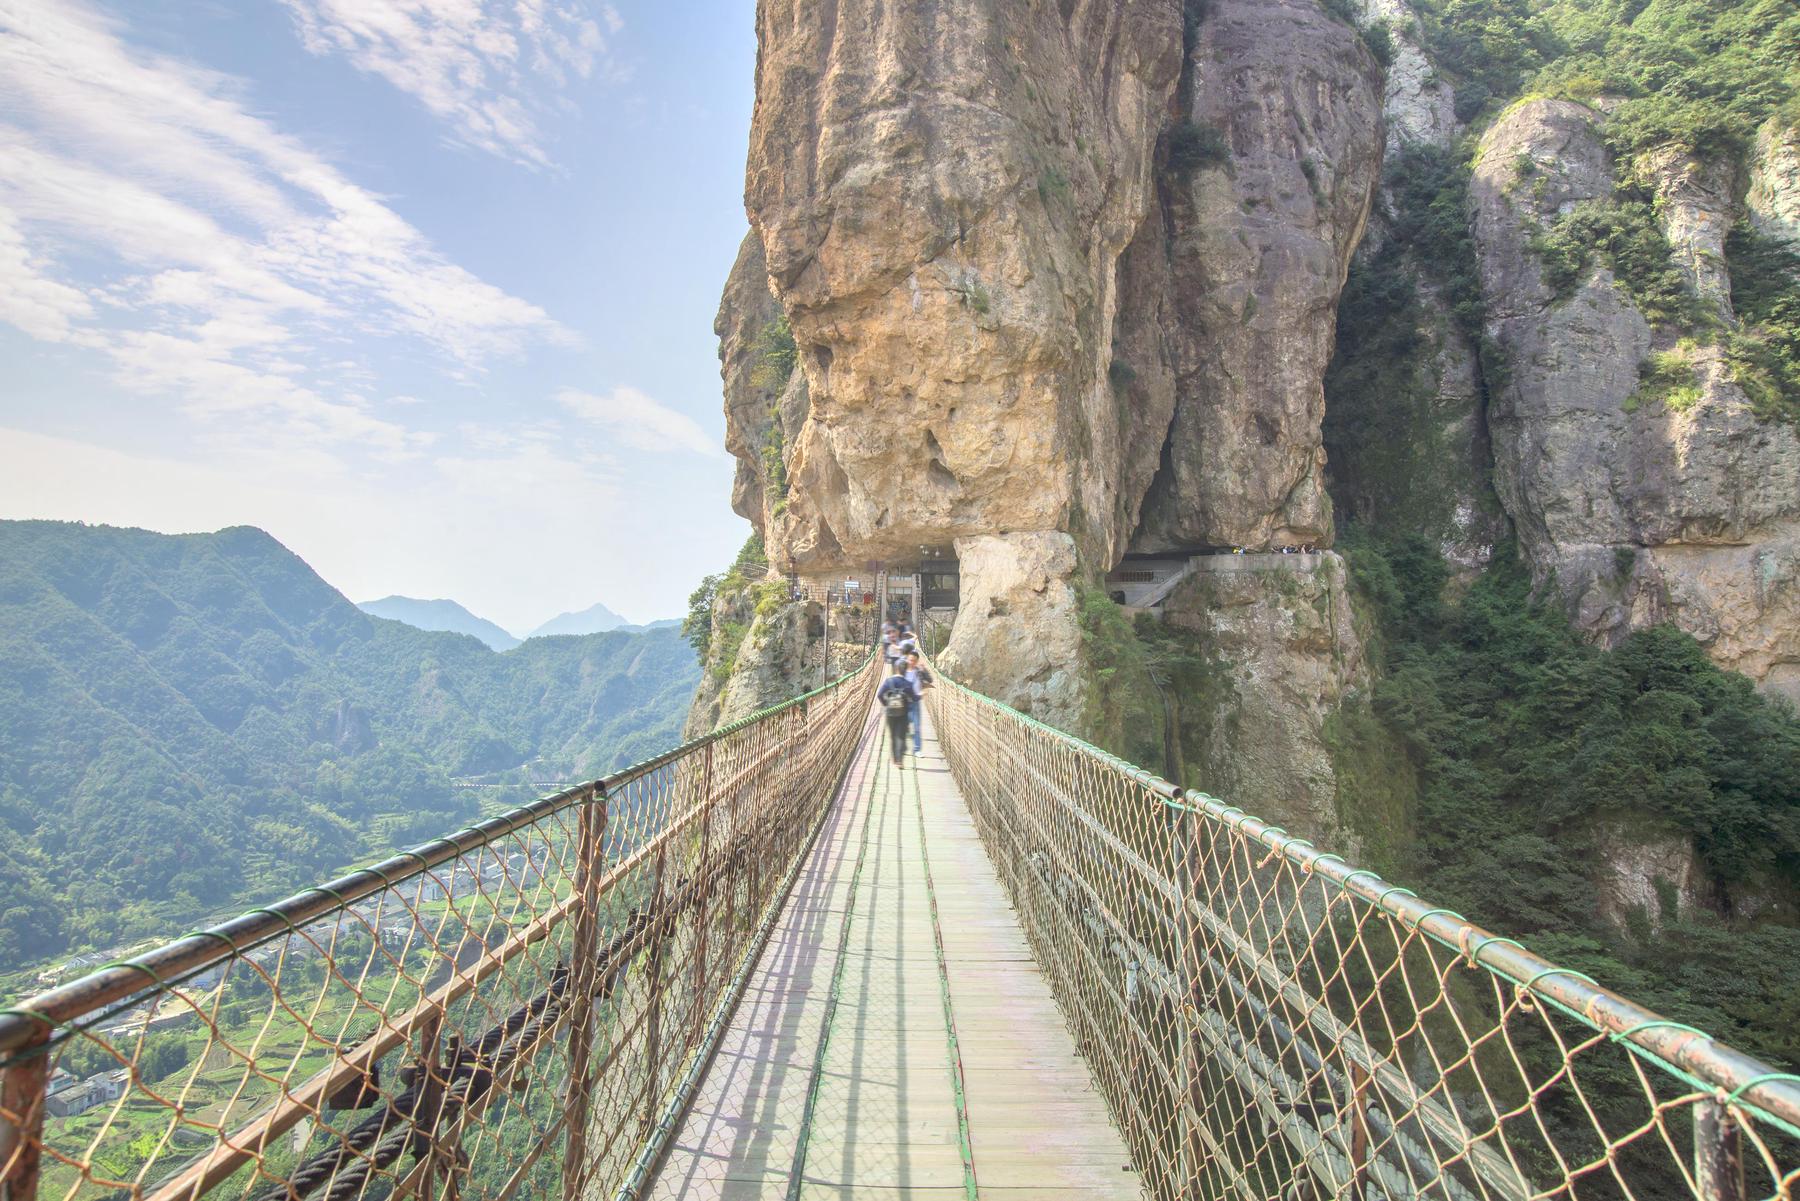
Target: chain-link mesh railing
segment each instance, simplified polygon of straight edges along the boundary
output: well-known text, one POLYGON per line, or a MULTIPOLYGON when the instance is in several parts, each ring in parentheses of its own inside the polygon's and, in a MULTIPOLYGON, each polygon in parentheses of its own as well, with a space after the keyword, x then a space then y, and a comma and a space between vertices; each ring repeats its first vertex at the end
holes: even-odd
POLYGON ((614 1198, 646 1173, 729 1011, 865 725, 874 661, 828 685, 614 776, 546 798, 0 1011, 0 1194, 5 1200, 235 1197, 269 1201, 347 1201, 393 1197, 614 1198))
POLYGON ((1597 984, 1215 799, 1181 789, 947 680, 927 700, 946 755, 1038 958, 1153 1197, 1206 1199, 1433 1197, 1451 1201, 1790 1197, 1800 1166, 1800 1077, 1780 1073, 1689 1028, 1660 1018, 1597 984))

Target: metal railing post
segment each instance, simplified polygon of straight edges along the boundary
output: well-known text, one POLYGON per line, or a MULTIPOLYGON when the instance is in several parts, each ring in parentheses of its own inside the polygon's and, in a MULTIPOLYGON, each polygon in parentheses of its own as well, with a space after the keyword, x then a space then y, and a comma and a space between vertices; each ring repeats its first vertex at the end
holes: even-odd
POLYGON ((1353 1174, 1352 1197, 1359 1201, 1367 1197, 1370 1172, 1371 1134, 1367 1109, 1367 1094, 1373 1078, 1363 1065, 1352 1062, 1349 1069, 1352 1091, 1350 1102, 1350 1158, 1353 1174))
POLYGON ((577 1201, 584 1172, 591 1081, 589 1077, 592 1040, 592 1016, 598 933, 598 883, 604 872, 604 844, 608 799, 603 791, 586 799, 578 815, 577 890, 583 899, 574 919, 569 986, 573 996, 569 1011, 569 1095, 562 1180, 564 1201, 577 1201))
POLYGON ((645 1059, 646 1070, 643 1097, 644 1109, 640 1124, 640 1135, 648 1132, 655 1124, 660 1078, 661 1031, 660 1024, 664 985, 662 970, 665 946, 673 934, 673 921, 663 913, 665 905, 671 903, 667 881, 666 845, 659 848, 656 857, 656 887, 651 909, 654 916, 649 926, 651 940, 648 969, 649 1011, 646 1024, 645 1059))
POLYGON ((35 1201, 39 1181, 45 1113, 45 1089, 49 1059, 49 1030, 45 1029, 34 1041, 21 1049, 12 1065, 0 1070, 0 1201, 35 1201))
POLYGON ((693 972, 693 1038, 697 1039, 704 1020, 704 1008, 700 1001, 706 994, 706 964, 709 948, 709 899, 716 883, 703 875, 711 859, 713 800, 711 795, 712 777, 712 749, 710 745, 705 749, 701 772, 701 807, 698 866, 696 870, 700 891, 695 903, 695 935, 696 943, 693 972))
POLYGON ((1716 1098, 1706 1098, 1697 1103, 1694 1110, 1694 1175, 1700 1201, 1743 1201, 1745 1194, 1744 1167, 1739 1126, 1726 1106, 1716 1098))

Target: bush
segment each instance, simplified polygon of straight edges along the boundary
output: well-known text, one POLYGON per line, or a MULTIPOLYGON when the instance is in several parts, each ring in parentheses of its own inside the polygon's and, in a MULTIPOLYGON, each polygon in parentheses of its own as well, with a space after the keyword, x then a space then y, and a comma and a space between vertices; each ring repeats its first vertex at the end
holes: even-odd
POLYGON ((1224 165, 1230 161, 1231 154, 1229 142, 1224 132, 1211 123, 1188 121, 1177 125, 1169 135, 1167 160, 1170 170, 1179 177, 1185 178, 1202 169, 1224 165))
MULTIPOLYGON (((1593 904, 1592 868, 1600 823, 1676 832, 1694 840, 1701 870, 1715 887, 1747 887, 1783 906, 1800 879, 1800 725, 1790 708, 1758 695, 1744 677, 1720 670, 1691 637, 1667 625, 1638 631, 1608 652, 1578 638, 1561 613, 1534 600, 1528 574, 1506 548, 1459 602, 1445 600, 1442 567, 1429 543, 1352 539, 1348 551, 1355 585, 1376 613, 1384 672, 1374 690, 1374 711, 1419 773, 1419 891, 1483 924, 1549 946, 1582 939, 1601 956, 1602 980, 1643 972, 1642 1000, 1785 1062, 1800 1060, 1800 1026, 1761 1023, 1785 1004, 1785 984, 1734 968, 1702 988, 1688 975, 1682 948, 1753 938, 1749 923, 1727 923, 1704 913, 1681 913, 1657 934, 1624 935, 1602 924, 1593 904), (1732 974, 1744 976, 1734 1004, 1717 1005, 1732 974)), ((1800 968, 1792 927, 1762 926, 1789 968, 1800 968)), ((1631 551, 1621 547, 1616 566, 1628 570, 1631 551)))
POLYGON ((1671 248, 1649 204, 1638 199, 1606 201, 1594 200, 1582 202, 1534 235, 1530 245, 1544 267, 1545 281, 1557 297, 1567 299, 1582 283, 1596 260, 1607 265, 1647 320, 1656 325, 1690 329, 1701 321, 1700 307, 1685 278, 1673 261, 1671 248))
POLYGON ((1395 50, 1389 23, 1385 21, 1378 21, 1362 30, 1362 37, 1371 54, 1384 69, 1392 66, 1395 50))
POLYGON ((1654 354, 1640 366, 1638 386, 1625 402, 1626 411, 1632 411, 1646 404, 1660 404, 1673 411, 1683 411, 1701 400, 1701 391, 1690 357, 1694 345, 1684 340, 1683 344, 1675 349, 1654 354))
POLYGON ((752 385, 778 394, 784 389, 797 363, 797 346, 786 314, 782 312, 759 330, 753 346, 755 358, 750 377, 752 385))
POLYGON ((1726 339, 1727 360, 1738 382, 1761 417, 1800 424, 1800 255, 1780 239, 1763 236, 1742 223, 1727 237, 1726 250, 1734 307, 1744 326, 1726 339))

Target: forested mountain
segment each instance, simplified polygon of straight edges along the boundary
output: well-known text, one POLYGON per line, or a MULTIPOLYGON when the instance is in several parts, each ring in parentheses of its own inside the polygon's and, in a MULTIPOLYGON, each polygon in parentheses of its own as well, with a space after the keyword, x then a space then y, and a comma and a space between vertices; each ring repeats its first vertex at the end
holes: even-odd
POLYGON ((673 630, 537 640, 500 655, 467 635, 424 631, 360 611, 264 531, 245 527, 185 536, 51 522, 0 522, 0 871, 0 973, 67 950, 175 927, 303 885, 354 861, 465 823, 478 813, 477 792, 455 789, 452 777, 534 781, 590 778, 673 743, 698 673, 691 647, 673 630))
POLYGON ((506 651, 518 646, 521 641, 497 625, 472 613, 457 602, 446 599, 420 599, 395 595, 372 601, 360 602, 357 607, 372 615, 402 622, 422 630, 461 633, 474 636, 495 651, 506 651))

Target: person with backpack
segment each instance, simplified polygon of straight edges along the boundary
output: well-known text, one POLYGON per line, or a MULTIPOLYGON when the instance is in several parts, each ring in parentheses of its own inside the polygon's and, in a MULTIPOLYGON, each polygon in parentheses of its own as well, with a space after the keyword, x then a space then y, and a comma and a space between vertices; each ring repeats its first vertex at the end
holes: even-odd
POLYGON ((912 730, 913 750, 915 754, 922 752, 922 725, 921 718, 922 698, 926 689, 933 685, 934 679, 928 668, 924 665, 921 654, 915 645, 905 656, 906 669, 905 675, 912 687, 913 695, 910 707, 909 718, 912 730))
POLYGON ((891 664, 891 673, 877 689, 877 698, 887 724, 890 748, 894 765, 899 768, 903 763, 908 725, 916 700, 915 685, 907 678, 905 662, 897 661, 891 664))

